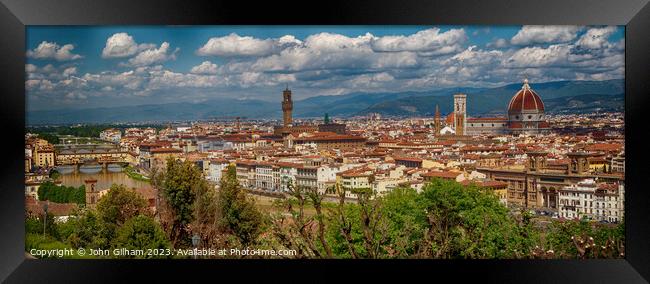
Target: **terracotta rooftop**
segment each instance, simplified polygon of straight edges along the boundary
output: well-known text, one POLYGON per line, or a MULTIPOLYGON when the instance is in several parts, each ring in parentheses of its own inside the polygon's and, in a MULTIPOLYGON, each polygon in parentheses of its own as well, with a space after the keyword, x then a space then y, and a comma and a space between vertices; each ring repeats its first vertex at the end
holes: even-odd
POLYGON ((427 177, 437 177, 447 179, 455 179, 461 173, 453 172, 435 171, 432 171, 422 174, 422 176, 427 177))
POLYGON ((180 149, 172 148, 153 148, 155 149, 151 149, 151 153, 180 153, 184 152, 180 149))
POLYGON ((26 209, 28 213, 34 215, 38 215, 43 213, 43 206, 46 202, 48 205, 48 212, 56 216, 65 216, 70 215, 72 211, 79 206, 75 203, 58 203, 47 201, 39 201, 30 196, 26 197, 26 209))

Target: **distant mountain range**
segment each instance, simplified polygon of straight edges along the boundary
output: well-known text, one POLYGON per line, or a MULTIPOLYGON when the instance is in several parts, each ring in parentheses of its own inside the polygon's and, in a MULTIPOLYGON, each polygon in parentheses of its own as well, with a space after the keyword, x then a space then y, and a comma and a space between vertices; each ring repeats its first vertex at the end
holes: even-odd
MULTIPOLYGON (((494 88, 452 88, 419 92, 370 93, 353 93, 336 96, 317 96, 294 102, 294 117, 320 117, 327 112, 331 116, 347 117, 372 113, 377 113, 387 116, 432 116, 437 104, 442 114, 452 112, 453 93, 461 92, 467 94, 467 109, 470 116, 505 114, 509 99, 521 88, 521 82, 494 88)), ((28 111, 27 116, 28 125, 40 124, 91 123, 154 121, 171 121, 203 119, 232 116, 244 116, 248 118, 280 118, 282 114, 279 102, 271 102, 259 100, 244 100, 221 98, 198 103, 174 103, 83 109, 69 109, 28 111)), ((582 113, 600 111, 624 111, 624 79, 601 81, 562 81, 534 84, 530 85, 541 97, 545 104, 548 113, 582 113)))

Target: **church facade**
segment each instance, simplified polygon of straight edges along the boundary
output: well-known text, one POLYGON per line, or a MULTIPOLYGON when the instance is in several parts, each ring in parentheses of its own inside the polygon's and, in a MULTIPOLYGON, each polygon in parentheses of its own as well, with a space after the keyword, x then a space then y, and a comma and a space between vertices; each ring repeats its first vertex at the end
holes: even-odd
MULTIPOLYGON (((471 135, 489 135, 512 134, 541 134, 545 133, 550 129, 544 113, 544 104, 540 97, 535 91, 531 89, 526 78, 523 83, 522 88, 511 99, 508 105, 506 117, 467 117, 466 107, 467 97, 465 94, 458 94, 454 95, 454 111, 448 115, 445 120, 446 126, 453 128, 456 136, 471 135)), ((441 124, 439 111, 437 107, 434 121, 436 134, 440 134, 441 124)))

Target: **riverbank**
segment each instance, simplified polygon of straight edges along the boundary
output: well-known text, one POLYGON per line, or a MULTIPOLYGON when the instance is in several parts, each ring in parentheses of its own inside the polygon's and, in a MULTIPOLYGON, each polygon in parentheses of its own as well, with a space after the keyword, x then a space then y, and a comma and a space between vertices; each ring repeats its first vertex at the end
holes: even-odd
POLYGON ((124 168, 124 173, 129 177, 135 180, 141 181, 149 183, 150 181, 149 177, 143 175, 137 172, 136 169, 131 166, 128 166, 124 168))

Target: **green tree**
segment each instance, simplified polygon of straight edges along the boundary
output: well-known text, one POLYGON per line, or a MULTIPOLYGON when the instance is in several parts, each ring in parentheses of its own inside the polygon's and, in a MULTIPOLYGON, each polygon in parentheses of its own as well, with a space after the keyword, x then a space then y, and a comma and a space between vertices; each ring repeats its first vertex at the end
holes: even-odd
POLYGON ((66 241, 74 248, 87 247, 100 249, 108 249, 111 237, 100 217, 95 210, 90 210, 86 209, 86 210, 76 212, 68 221, 73 228, 72 231, 66 241))
POLYGON ((333 192, 339 193, 339 203, 335 210, 331 211, 328 217, 329 225, 327 231, 328 241, 331 245, 334 254, 340 257, 347 258, 383 258, 388 257, 387 253, 389 221, 384 214, 382 201, 377 196, 370 188, 350 189, 344 188, 337 184, 333 192), (349 191, 357 196, 357 203, 345 203, 345 191, 349 191))
POLYGON ((153 183, 161 192, 164 199, 164 206, 168 207, 171 212, 171 220, 169 220, 169 227, 170 238, 174 247, 181 246, 191 246, 189 226, 194 219, 194 214, 196 195, 203 195, 208 188, 207 182, 204 178, 201 170, 197 168, 195 164, 189 161, 182 162, 169 157, 166 168, 161 174, 154 174, 153 183))
MULTIPOLYGON (((169 241, 166 235, 158 223, 155 222, 151 217, 144 215, 139 215, 130 219, 119 228, 117 232, 116 237, 113 242, 113 248, 125 248, 129 250, 144 250, 145 252, 149 249, 157 250, 160 249, 171 249, 169 241)), ((147 258, 168 258, 172 255, 157 254, 151 255, 146 254, 143 256, 130 256, 128 257, 147 258)))
POLYGON ((422 192, 424 205, 427 211, 429 227, 425 236, 426 252, 430 253, 433 258, 506 258, 515 257, 520 250, 527 252, 530 248, 522 247, 521 239, 517 224, 509 215, 508 209, 500 203, 498 199, 490 190, 473 185, 464 186, 456 182, 439 179, 435 179, 426 185, 422 192))
POLYGON ((540 247, 548 251, 553 251, 552 257, 559 258, 619 258, 624 256, 624 238, 625 234, 624 230, 625 226, 623 222, 615 225, 611 224, 600 224, 595 221, 581 220, 559 220, 553 221, 544 233, 543 239, 540 243, 540 247))
POLYGON ((39 200, 43 201, 47 200, 58 203, 70 203, 85 204, 85 186, 83 185, 77 188, 70 186, 58 186, 50 181, 46 181, 39 186, 38 192, 38 196, 39 200))
POLYGON ((49 177, 54 180, 58 180, 61 176, 61 174, 56 170, 52 169, 51 171, 50 169, 49 177))
POLYGON ((38 136, 42 139, 46 140, 47 141, 51 144, 59 144, 59 139, 57 135, 50 133, 46 133, 39 133, 38 136))
MULTIPOLYGON (((27 233, 25 237, 25 251, 29 253, 31 249, 48 250, 52 250, 71 249, 69 246, 62 242, 58 241, 54 238, 50 236, 44 236, 40 234, 27 233)), ((50 258, 55 259, 60 257, 55 255, 48 256, 46 253, 45 255, 37 257, 42 258, 50 258)), ((64 256, 64 258, 71 258, 68 256, 64 256)))
POLYGON ((104 196, 100 198, 97 204, 97 211, 100 218, 103 222, 113 224, 120 226, 125 223, 128 219, 141 214, 150 214, 150 213, 146 200, 133 190, 125 187, 127 186, 121 185, 113 184, 109 190, 104 196))
POLYGON ((99 200, 96 207, 98 216, 105 233, 104 237, 111 240, 115 235, 116 230, 124 224, 128 220, 141 214, 150 215, 150 211, 145 200, 133 190, 127 188, 123 185, 119 185, 113 184, 107 193, 102 197, 99 200))
POLYGON ((272 228, 274 237, 277 239, 277 243, 282 245, 286 248, 295 250, 297 253, 296 258, 329 257, 333 257, 333 253, 325 237, 325 216, 322 211, 322 204, 323 196, 313 189, 305 188, 301 186, 296 186, 290 181, 287 187, 290 195, 287 199, 277 201, 276 206, 280 208, 285 208, 291 215, 291 220, 287 219, 284 214, 278 214, 272 217, 272 228), (307 217, 304 211, 304 207, 310 201, 316 212, 315 216, 307 217), (297 209, 293 204, 297 204, 297 209))
POLYGON ((46 215, 42 212, 36 217, 30 216, 25 219, 25 230, 26 234, 43 234, 44 227, 45 225, 45 233, 51 237, 59 240, 59 235, 58 226, 55 221, 54 215, 52 213, 48 213, 47 216, 46 224, 44 224, 43 217, 46 215))
POLYGON ((382 210, 389 222, 387 248, 387 252, 390 257, 405 258, 416 256, 419 250, 420 242, 424 237, 425 229, 428 227, 427 216, 422 196, 417 193, 415 189, 399 187, 393 190, 381 198, 381 202, 383 203, 382 210))
POLYGON ((218 208, 218 196, 215 188, 203 182, 200 186, 204 188, 195 192, 196 194, 193 209, 194 218, 191 224, 191 230, 193 234, 197 234, 201 239, 202 246, 209 247, 227 247, 227 239, 224 235, 219 223, 222 214, 218 208))
POLYGON ((254 201, 248 197, 246 192, 242 189, 237 180, 236 173, 236 169, 234 165, 230 165, 220 182, 220 188, 218 194, 218 207, 221 214, 221 224, 226 232, 230 232, 238 238, 243 245, 248 245, 253 243, 257 238, 261 232, 263 221, 263 215, 256 207, 254 201))

